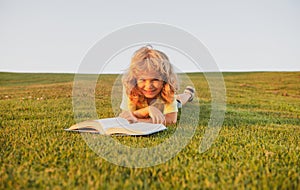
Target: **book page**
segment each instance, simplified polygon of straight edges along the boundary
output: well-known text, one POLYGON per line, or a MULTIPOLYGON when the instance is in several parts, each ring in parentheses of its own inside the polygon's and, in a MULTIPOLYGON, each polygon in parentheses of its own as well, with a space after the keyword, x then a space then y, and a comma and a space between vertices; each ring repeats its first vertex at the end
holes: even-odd
POLYGON ((97 133, 97 132, 101 134, 104 134, 104 131, 102 126, 101 123, 95 120, 86 120, 88 121, 84 121, 76 124, 67 129, 64 130, 68 131, 72 131, 83 132, 88 132, 97 133))
POLYGON ((159 124, 145 123, 139 122, 141 123, 138 123, 130 124, 128 128, 126 129, 134 131, 139 131, 143 133, 151 133, 166 129, 166 128, 163 124, 159 124))
POLYGON ((140 123, 133 123, 135 124, 130 124, 125 126, 113 127, 106 130, 106 134, 108 135, 113 134, 119 134, 136 135, 146 135, 158 132, 166 129, 166 127, 162 124, 141 123, 140 123))
POLYGON ((110 128, 114 128, 118 127, 123 128, 128 128, 126 127, 130 124, 129 123, 126 119, 119 117, 115 117, 117 118, 108 118, 96 120, 95 121, 99 122, 103 128, 104 132, 105 131, 110 128))
POLYGON ((126 119, 118 117, 114 118, 109 118, 94 120, 90 120, 81 122, 72 126, 68 129, 64 129, 67 131, 87 132, 92 133, 97 133, 109 135, 114 134, 138 135, 146 135, 158 132, 166 129, 166 127, 162 124, 142 123, 144 122, 130 124, 126 119))

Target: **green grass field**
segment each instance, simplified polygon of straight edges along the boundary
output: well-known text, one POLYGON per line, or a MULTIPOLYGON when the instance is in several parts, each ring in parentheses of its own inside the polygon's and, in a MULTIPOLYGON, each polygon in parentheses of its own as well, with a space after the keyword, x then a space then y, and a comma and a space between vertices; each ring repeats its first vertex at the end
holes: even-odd
MULTIPOLYGON (((199 146, 210 116, 210 91, 204 76, 200 74, 192 74, 188 75, 195 85, 200 104, 200 117, 197 129, 189 144, 173 158, 163 164, 145 168, 128 168, 115 165, 102 158, 92 151, 78 133, 65 132, 63 129, 75 124, 72 103, 72 89, 74 74, 32 74, 0 73, 0 189, 152 189, 300 189, 300 72, 254 72, 252 73, 223 73, 227 94, 227 108, 224 123, 218 137, 210 149, 203 153, 199 153, 199 146)), ((101 75, 104 80, 97 84, 95 101, 99 118, 113 117, 114 113, 111 108, 110 103, 111 86, 116 79, 116 75, 101 75)), ((146 137, 112 137, 123 144, 132 146, 147 147, 159 144, 174 132, 176 125, 171 125, 167 131, 146 137)))

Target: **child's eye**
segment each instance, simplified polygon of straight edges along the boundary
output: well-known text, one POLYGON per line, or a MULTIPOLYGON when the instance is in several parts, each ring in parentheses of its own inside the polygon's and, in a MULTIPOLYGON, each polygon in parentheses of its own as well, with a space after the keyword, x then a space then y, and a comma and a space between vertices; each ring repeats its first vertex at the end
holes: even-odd
POLYGON ((143 79, 138 79, 137 82, 139 83, 143 83, 147 80, 143 79))
POLYGON ((159 83, 164 82, 160 79, 153 79, 152 82, 157 83, 159 83))

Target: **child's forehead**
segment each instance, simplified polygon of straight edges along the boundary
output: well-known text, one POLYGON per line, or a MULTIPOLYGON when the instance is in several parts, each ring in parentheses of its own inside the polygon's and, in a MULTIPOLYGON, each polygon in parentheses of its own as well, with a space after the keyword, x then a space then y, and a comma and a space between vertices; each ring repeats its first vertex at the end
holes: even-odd
POLYGON ((149 79, 161 79, 163 78, 162 74, 156 71, 144 71, 139 73, 138 73, 136 77, 138 78, 149 79))

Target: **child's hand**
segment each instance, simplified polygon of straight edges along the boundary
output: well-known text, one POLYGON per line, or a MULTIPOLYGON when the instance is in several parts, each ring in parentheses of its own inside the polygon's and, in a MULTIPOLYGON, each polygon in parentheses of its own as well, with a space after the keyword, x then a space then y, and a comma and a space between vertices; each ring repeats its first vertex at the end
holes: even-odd
POLYGON ((136 117, 131 113, 133 112, 127 111, 121 111, 123 112, 118 115, 123 118, 128 120, 130 124, 131 123, 136 123, 138 121, 136 117))
POLYGON ((165 121, 165 117, 161 111, 157 108, 153 106, 150 106, 148 107, 149 111, 149 115, 152 119, 152 122, 155 123, 164 123, 165 121))

